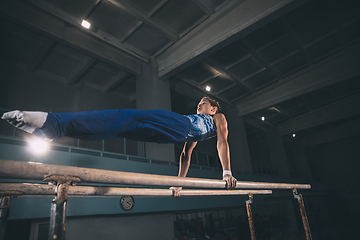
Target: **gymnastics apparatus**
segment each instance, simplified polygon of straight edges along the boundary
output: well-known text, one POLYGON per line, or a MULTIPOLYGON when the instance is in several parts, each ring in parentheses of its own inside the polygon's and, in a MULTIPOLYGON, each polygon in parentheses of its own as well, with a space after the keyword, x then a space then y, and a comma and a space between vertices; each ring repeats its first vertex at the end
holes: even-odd
POLYGON ((51 184, 0 183, 1 206, 0 211, 0 240, 4 238, 5 224, 9 213, 11 197, 21 197, 31 195, 55 195, 51 205, 49 239, 65 239, 66 214, 68 197, 79 196, 95 197, 100 196, 175 196, 248 195, 249 199, 246 204, 252 240, 255 240, 255 236, 251 205, 253 196, 259 194, 271 194, 273 189, 291 189, 295 198, 298 200, 307 240, 312 239, 303 201, 302 195, 297 193, 297 189, 310 189, 311 185, 305 184, 271 183, 238 181, 232 176, 230 165, 230 157, 227 139, 228 130, 225 116, 219 112, 220 105, 215 101, 206 97, 199 102, 197 109, 197 114, 185 116, 170 111, 160 110, 148 110, 122 109, 68 113, 54 113, 13 111, 4 114, 2 118, 18 128, 41 138, 54 139, 64 136, 83 139, 101 140, 118 136, 140 141, 163 143, 185 142, 183 151, 180 157, 178 177, 94 169, 24 162, 0 160, 0 178, 24 179, 29 180, 42 180, 51 184), (217 136, 218 156, 223 168, 223 180, 217 180, 194 178, 187 178, 186 175, 190 164, 191 154, 197 142, 217 136), (129 185, 156 186, 166 186, 172 188, 168 189, 102 187, 96 186, 76 186, 77 183, 99 183, 129 185), (227 190, 183 190, 182 187, 229 189, 227 190), (252 189, 250 190, 236 190, 238 189, 252 189))

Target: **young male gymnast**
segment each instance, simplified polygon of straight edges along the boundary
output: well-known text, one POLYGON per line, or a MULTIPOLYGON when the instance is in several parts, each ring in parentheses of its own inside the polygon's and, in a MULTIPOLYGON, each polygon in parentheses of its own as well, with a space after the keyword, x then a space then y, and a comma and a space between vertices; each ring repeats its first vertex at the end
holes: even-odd
MULTIPOLYGON (((208 97, 203 97, 197 105, 197 114, 184 116, 167 110, 152 110, 118 109, 78 112, 56 113, 25 111, 18 110, 4 113, 1 117, 16 127, 38 137, 52 140, 64 136, 75 138, 93 140, 100 140, 117 137, 122 137, 134 140, 140 141, 162 143, 174 143, 178 141, 185 142, 182 152, 180 156, 178 177, 186 177, 190 164, 192 152, 198 141, 209 139, 217 136, 217 149, 219 157, 223 170, 223 178, 226 182, 227 189, 235 189, 237 180, 232 175, 231 171, 229 146, 227 141, 228 131, 227 122, 224 114, 219 113, 220 107, 218 102, 208 97)), ((173 187, 175 197, 178 197, 181 187, 173 187)))

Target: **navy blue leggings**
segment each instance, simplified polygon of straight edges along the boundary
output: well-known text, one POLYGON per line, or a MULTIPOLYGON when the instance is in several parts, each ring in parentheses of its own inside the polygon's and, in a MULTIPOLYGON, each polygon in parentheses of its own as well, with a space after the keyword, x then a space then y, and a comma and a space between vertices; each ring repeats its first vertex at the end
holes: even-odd
POLYGON ((190 129, 191 124, 188 118, 174 112, 163 110, 147 110, 125 109, 114 109, 112 110, 107 110, 61 113, 48 113, 48 117, 42 128, 35 130, 33 134, 39 137, 45 137, 51 139, 55 139, 64 136, 81 139, 100 140, 117 137, 122 137, 139 141, 163 143, 172 143, 183 140, 187 135, 190 129))

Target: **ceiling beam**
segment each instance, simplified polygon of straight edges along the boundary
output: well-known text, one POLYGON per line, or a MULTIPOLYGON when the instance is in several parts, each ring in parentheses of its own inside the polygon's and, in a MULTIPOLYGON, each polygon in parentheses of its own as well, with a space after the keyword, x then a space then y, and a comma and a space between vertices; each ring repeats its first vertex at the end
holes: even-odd
POLYGON ((221 89, 222 90, 216 91, 217 96, 218 95, 232 88, 237 86, 237 83, 233 82, 235 83, 233 83, 230 85, 226 87, 221 89))
POLYGON ((69 85, 73 85, 77 83, 85 74, 96 62, 96 59, 92 58, 88 57, 90 58, 85 59, 71 74, 68 78, 67 84, 69 85))
POLYGON ((279 103, 318 89, 343 81, 356 76, 360 75, 360 70, 358 64, 360 61, 360 43, 352 47, 345 50, 311 66, 278 82, 243 99, 237 106, 240 117, 262 109, 267 108, 279 103))
POLYGON ((204 12, 209 16, 213 14, 214 12, 215 14, 215 8, 210 4, 208 0, 192 0, 192 2, 196 5, 204 12))
POLYGON ((139 21, 122 37, 119 41, 122 45, 124 43, 143 25, 143 22, 139 21))
POLYGON ((240 85, 248 92, 252 93, 255 91, 252 87, 247 84, 243 82, 239 79, 233 74, 226 69, 226 68, 221 66, 221 64, 217 64, 215 60, 209 57, 202 61, 205 63, 215 70, 220 73, 234 82, 238 83, 240 85))
POLYGON ((121 83, 131 76, 130 74, 124 72, 120 72, 117 76, 110 80, 102 89, 103 92, 108 93, 112 91, 118 87, 121 83))
POLYGON ((165 79, 184 69, 190 65, 206 57, 225 46, 239 39, 254 30, 262 26, 268 22, 282 15, 307 1, 303 0, 296 1, 292 0, 254 0, 250 1, 238 0, 229 3, 220 10, 211 16, 206 20, 159 56, 156 59, 158 63, 158 74, 160 78, 165 79))
POLYGON ((160 0, 157 4, 157 5, 152 8, 148 13, 148 16, 151 17, 153 16, 165 6, 170 0, 160 0))
POLYGON ((282 136, 283 135, 292 133, 313 127, 343 119, 350 117, 355 116, 360 114, 360 95, 355 94, 348 97, 309 112, 292 119, 284 123, 278 125, 278 130, 282 136))
POLYGON ((32 72, 39 68, 49 54, 51 49, 55 48, 57 44, 54 40, 48 38, 32 32, 30 30, 20 26, 19 25, 7 20, 3 20, 1 27, 2 31, 9 33, 24 39, 31 42, 38 46, 36 50, 36 53, 28 56, 27 64, 26 69, 27 71, 32 72))
POLYGON ((149 62, 149 56, 142 52, 137 50, 130 47, 124 47, 119 40, 119 39, 95 27, 92 27, 88 30, 81 26, 82 20, 81 18, 77 18, 65 11, 51 4, 41 0, 29 0, 27 1, 39 8, 68 23, 79 29, 79 30, 91 35, 99 40, 117 48, 130 56, 134 58, 145 62, 149 62))
POLYGON ((33 72, 35 70, 44 62, 49 53, 51 48, 52 48, 56 45, 55 41, 52 40, 47 38, 44 38, 41 44, 37 50, 36 53, 31 56, 29 56, 30 58, 27 65, 27 71, 33 72))
POLYGON ((311 65, 313 62, 311 56, 307 50, 305 50, 305 48, 301 42, 298 35, 288 22, 288 21, 285 20, 284 17, 280 17, 281 21, 285 26, 289 33, 288 34, 289 38, 292 39, 293 43, 296 45, 303 57, 306 61, 308 65, 311 65))
POLYGON ((301 138, 302 145, 305 147, 316 145, 324 143, 341 139, 357 135, 360 135, 360 128, 359 119, 357 119, 350 122, 348 122, 344 124, 321 131, 305 137, 301 138))
MULTIPOLYGON (((90 88, 100 91, 102 91, 102 87, 98 84, 89 82, 88 81, 84 81, 82 84, 90 88)), ((113 94, 127 101, 133 101, 132 97, 134 96, 132 95, 128 96, 130 95, 120 93, 120 92, 115 91, 110 94, 113 94)))
POLYGON ((6 18, 10 19, 48 36, 60 42, 70 46, 92 56, 108 63, 123 70, 138 76, 142 75, 142 69, 141 60, 137 59, 126 53, 110 45, 92 37, 84 31, 80 30, 76 27, 72 27, 67 23, 57 17, 47 13, 27 2, 6 0, 4 1, 0 1, 0 14, 6 18))
POLYGON ((85 10, 80 19, 86 20, 91 14, 99 5, 102 0, 94 0, 96 1, 92 1, 90 5, 89 4, 86 10, 85 10))
POLYGON ((198 89, 193 87, 190 85, 185 84, 180 81, 176 81, 172 80, 173 81, 170 81, 170 88, 181 94, 186 96, 191 99, 197 102, 203 97, 204 97, 204 95, 201 90, 198 89))
POLYGON ((337 5, 334 1, 326 1, 327 6, 329 7, 328 10, 333 19, 334 24, 338 32, 343 44, 345 47, 349 47, 349 43, 345 36, 346 36, 343 25, 342 24, 342 20, 340 16, 342 15, 338 14, 337 5))
MULTIPOLYGON (((270 63, 255 50, 254 50, 249 41, 244 38, 238 41, 237 40, 237 45, 243 50, 250 53, 253 58, 260 64, 267 69, 276 77, 276 81, 280 80, 281 79, 281 75, 270 63)), ((250 78, 251 77, 245 77, 245 78, 241 80, 244 81, 250 78)))
POLYGON ((131 1, 125 0, 106 0, 108 1, 117 7, 132 15, 133 16, 147 25, 154 29, 162 35, 166 37, 172 41, 175 42, 180 38, 178 34, 171 29, 167 27, 167 26, 160 22, 150 18, 147 13, 147 12, 135 6, 131 1))

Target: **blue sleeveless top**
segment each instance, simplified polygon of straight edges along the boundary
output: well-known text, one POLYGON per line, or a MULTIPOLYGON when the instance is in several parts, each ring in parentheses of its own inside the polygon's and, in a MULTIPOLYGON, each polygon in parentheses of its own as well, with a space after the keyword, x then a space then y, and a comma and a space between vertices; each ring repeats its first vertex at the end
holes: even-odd
POLYGON ((195 142, 204 140, 215 137, 217 135, 217 131, 211 115, 205 114, 196 114, 192 115, 189 115, 183 116, 189 119, 191 123, 191 127, 187 136, 181 141, 195 142))

